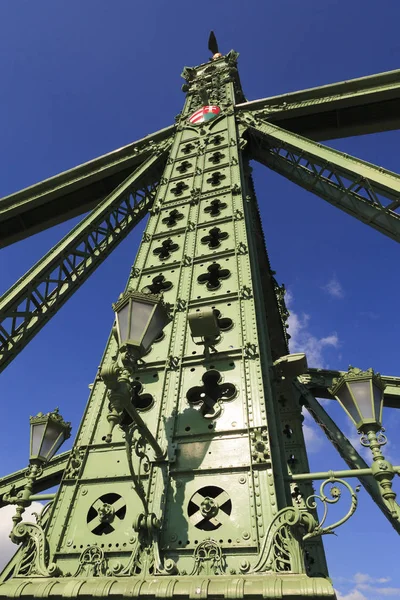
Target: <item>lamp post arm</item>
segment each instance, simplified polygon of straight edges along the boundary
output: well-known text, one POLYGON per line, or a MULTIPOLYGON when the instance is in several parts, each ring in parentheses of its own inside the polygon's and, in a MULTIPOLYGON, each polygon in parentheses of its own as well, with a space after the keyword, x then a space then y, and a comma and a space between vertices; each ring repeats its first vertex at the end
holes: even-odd
POLYGON ((383 501, 389 510, 393 519, 400 521, 400 507, 395 500, 396 494, 392 489, 392 480, 395 475, 400 473, 400 466, 394 466, 384 459, 382 454, 380 459, 374 462, 371 468, 365 469, 360 469, 305 473, 289 475, 284 478, 289 482, 317 480, 328 480, 350 478, 357 478, 372 475, 377 481, 379 485, 379 491, 383 501))
MULTIPOLYGON (((149 444, 155 452, 156 459, 161 459, 165 456, 165 452, 160 446, 155 438, 148 428, 131 401, 132 393, 131 377, 128 369, 119 367, 117 363, 115 362, 102 367, 101 376, 106 386, 109 390, 109 397, 114 413, 110 419, 112 426, 111 430, 121 416, 123 410, 129 415, 149 444)), ((107 441, 111 441, 111 431, 107 437, 107 441)))
POLYGON ((40 476, 42 470, 41 466, 35 463, 31 465, 26 479, 26 483, 23 489, 14 496, 15 488, 12 488, 8 494, 4 494, 3 501, 7 504, 14 504, 17 506, 15 515, 12 518, 14 524, 13 529, 22 521, 22 515, 27 507, 31 504, 33 495, 32 494, 33 488, 36 478, 40 476))
MULTIPOLYGON (((286 476, 285 479, 288 481, 299 481, 320 480, 327 479, 331 477, 340 478, 357 478, 363 476, 374 475, 373 468, 368 468, 366 469, 360 469, 332 471, 308 473, 296 474, 286 476)), ((400 466, 393 466, 393 470, 395 474, 400 474, 400 466)))

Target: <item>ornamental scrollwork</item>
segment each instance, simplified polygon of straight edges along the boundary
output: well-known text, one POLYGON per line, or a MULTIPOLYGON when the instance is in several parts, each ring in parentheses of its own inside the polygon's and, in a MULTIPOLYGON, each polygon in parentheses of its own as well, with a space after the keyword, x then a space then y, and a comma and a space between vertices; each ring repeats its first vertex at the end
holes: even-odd
POLYGON ((24 545, 21 549, 21 557, 17 566, 15 573, 21 576, 38 577, 54 577, 62 574, 59 568, 54 562, 49 562, 49 550, 47 540, 44 532, 41 526, 37 524, 28 522, 19 522, 13 529, 10 536, 13 542, 17 544, 23 543, 24 545))
POLYGON ((64 476, 67 479, 75 479, 79 476, 83 464, 83 460, 85 455, 85 451, 83 449, 76 447, 71 452, 69 461, 65 471, 64 476))
POLYGON ((324 511, 321 520, 316 526, 313 531, 308 532, 303 539, 305 540, 314 537, 330 533, 336 528, 344 523, 352 516, 356 509, 358 503, 357 494, 360 488, 360 484, 354 490, 345 480, 333 477, 321 482, 319 493, 310 495, 306 500, 306 506, 313 510, 317 507, 317 500, 323 503, 324 511), (341 499, 342 491, 338 485, 342 486, 349 491, 350 499, 350 506, 345 516, 328 526, 324 526, 328 513, 329 505, 335 504, 341 499), (329 491, 329 497, 325 492, 327 484, 333 485, 329 491))
POLYGON ((307 511, 300 510, 296 507, 288 507, 283 509, 278 513, 270 524, 268 529, 256 564, 250 568, 250 572, 266 572, 264 571, 305 573, 304 555, 302 544, 303 537, 316 529, 317 524, 313 516, 307 511))
POLYGON ((220 575, 225 572, 226 564, 225 558, 222 552, 221 547, 218 542, 210 538, 205 540, 198 545, 195 550, 193 555, 194 561, 194 566, 189 576, 204 574, 202 575, 220 575))
POLYGON ((78 568, 73 577, 97 577, 106 575, 107 571, 107 560, 102 549, 96 545, 92 545, 84 550, 80 555, 78 568))
POLYGON ((319 536, 331 533, 350 518, 356 509, 357 505, 357 494, 359 485, 354 491, 346 481, 332 476, 321 483, 319 493, 310 495, 305 501, 304 507, 295 506, 282 509, 275 517, 269 526, 256 564, 250 568, 250 572, 263 572, 267 571, 278 572, 306 573, 304 541, 319 536), (329 506, 338 502, 341 497, 341 489, 337 486, 344 486, 350 494, 350 506, 346 514, 339 520, 327 526, 325 524, 328 514, 329 506), (315 511, 318 501, 322 502, 324 509, 321 520, 317 522, 313 515, 308 509, 315 511), (329 494, 325 493, 328 484, 332 484, 329 494))
POLYGON ((128 466, 135 490, 141 500, 144 510, 147 511, 147 500, 142 480, 143 475, 148 473, 150 469, 150 459, 147 452, 146 440, 136 424, 132 423, 128 425, 122 426, 124 432, 126 453, 128 466), (132 451, 134 451, 138 461, 137 474, 135 471, 132 459, 132 451))

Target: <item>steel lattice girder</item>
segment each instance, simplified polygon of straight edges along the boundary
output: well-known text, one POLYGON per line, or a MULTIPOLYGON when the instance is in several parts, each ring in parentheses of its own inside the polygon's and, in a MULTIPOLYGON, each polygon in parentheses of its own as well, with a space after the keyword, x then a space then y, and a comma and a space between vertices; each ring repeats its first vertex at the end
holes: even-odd
MULTIPOLYGON (((301 398, 302 403, 329 440, 346 463, 352 469, 367 469, 368 465, 337 426, 307 387, 299 381, 294 381, 294 386, 301 398)), ((393 516, 383 500, 379 488, 379 483, 371 476, 358 476, 358 478, 361 484, 377 505, 396 531, 400 534, 400 524, 397 519, 393 516)))
POLYGON ((36 184, 32 186, 0 199, 0 248, 20 240, 45 229, 91 210, 102 200, 111 193, 139 166, 152 154, 159 144, 172 137, 175 127, 170 126, 135 142, 36 184))
POLYGON ((400 176, 394 173, 297 135, 281 129, 273 124, 254 120, 250 117, 251 124, 247 131, 250 143, 250 151, 253 158, 306 189, 321 197, 330 203, 400 243, 400 176))
POLYGON ((0 371, 4 369, 51 318, 65 302, 86 280, 89 276, 147 213, 153 202, 156 188, 166 162, 167 145, 163 151, 155 154, 147 160, 111 194, 12 287, 0 300, 0 371))
MULTIPOLYGON (((69 459, 71 452, 67 451, 52 458, 43 468, 43 474, 34 482, 33 493, 34 495, 59 484, 61 480, 69 459)), ((4 494, 11 493, 12 488, 16 494, 23 489, 27 482, 27 469, 25 468, 10 474, 4 477, 0 478, 0 508, 7 505, 3 500, 4 494)))
POLYGON ((396 129, 400 127, 400 69, 369 76, 257 100, 236 105, 236 112, 246 111, 267 119, 280 127, 318 141, 396 129))

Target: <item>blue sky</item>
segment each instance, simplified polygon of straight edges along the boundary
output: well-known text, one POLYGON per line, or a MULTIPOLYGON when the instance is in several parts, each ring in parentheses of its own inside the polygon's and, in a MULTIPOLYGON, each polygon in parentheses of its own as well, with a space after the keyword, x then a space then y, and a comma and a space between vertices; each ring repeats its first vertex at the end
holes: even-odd
MULTIPOLYGON (((240 52, 239 66, 244 93, 249 100, 398 68, 400 63, 398 28, 400 6, 397 1, 315 0, 269 2, 229 0, 206 5, 193 2, 152 0, 146 3, 97 0, 34 3, 23 1, 0 3, 0 162, 1 166, 0 197, 122 146, 170 124, 183 105, 180 74, 184 65, 193 66, 208 59, 207 42, 209 30, 215 29, 223 53, 232 48, 240 52)), ((400 246, 263 167, 254 164, 254 176, 271 264, 290 292, 292 351, 307 349, 310 365, 344 369, 350 364, 400 376, 398 356, 398 315, 400 246)), ((1 475, 23 467, 28 459, 29 415, 58 407, 76 430, 113 320, 111 305, 123 288, 143 229, 139 226, 0 377, 3 416, 0 439, 1 475)), ((397 536, 364 491, 359 492, 359 508, 349 522, 326 540, 327 559, 335 585, 344 600, 380 599, 400 596, 400 579, 397 566, 397 536)), ((0 252, 0 294, 4 291, 70 229, 72 223, 66 223, 0 252)), ((331 146, 399 172, 398 131, 332 142, 331 146)), ((312 470, 344 468, 341 460, 306 419, 312 470)), ((390 441, 387 453, 400 464, 400 450, 396 434, 400 421, 398 413, 387 410, 384 419, 390 441)), ((349 436, 355 434, 333 401, 327 408, 349 436)), ((0 533, 9 530, 4 512, 0 514, 0 533)))

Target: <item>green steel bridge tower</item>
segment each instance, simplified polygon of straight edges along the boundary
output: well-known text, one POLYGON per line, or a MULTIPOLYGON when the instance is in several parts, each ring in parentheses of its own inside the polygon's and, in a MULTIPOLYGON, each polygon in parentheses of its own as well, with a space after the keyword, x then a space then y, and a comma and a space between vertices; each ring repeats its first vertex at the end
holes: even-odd
POLYGON ((322 145, 321 140, 397 128, 400 124, 400 70, 247 103, 239 79, 236 51, 220 54, 212 33, 209 46, 213 56, 207 63, 183 70, 185 103, 173 126, 0 200, 0 235, 2 248, 73 216, 90 212, 74 229, 0 299, 0 369, 4 369, 140 220, 149 215, 142 241, 123 293, 114 306, 116 317, 72 450, 51 457, 70 430, 57 412, 33 418, 30 468, 0 479, 0 504, 16 504, 16 514, 9 528, 18 550, 0 576, 0 597, 221 598, 335 598, 321 539, 353 514, 358 497, 346 478, 357 477, 398 533, 400 514, 390 482, 399 469, 386 461, 381 451, 379 402, 399 406, 400 380, 354 369, 347 374, 308 368, 304 354, 289 354, 284 286, 279 285, 269 264, 249 163, 253 158, 398 242, 400 238, 400 176, 322 145), (367 381, 374 393, 374 415, 353 417, 372 451, 373 465, 370 469, 314 397, 340 397, 339 389, 352 382, 367 381), (348 471, 310 474, 302 430, 302 406, 307 408, 350 467, 348 471), (324 507, 337 502, 344 488, 343 516, 336 524, 320 518, 315 509, 313 481, 322 480, 319 498, 324 507), (49 501, 35 523, 20 521, 31 500, 49 501), (58 484, 57 494, 40 493, 58 484))

